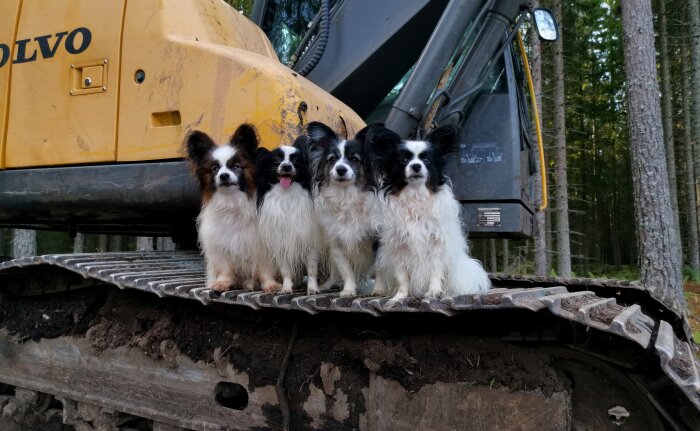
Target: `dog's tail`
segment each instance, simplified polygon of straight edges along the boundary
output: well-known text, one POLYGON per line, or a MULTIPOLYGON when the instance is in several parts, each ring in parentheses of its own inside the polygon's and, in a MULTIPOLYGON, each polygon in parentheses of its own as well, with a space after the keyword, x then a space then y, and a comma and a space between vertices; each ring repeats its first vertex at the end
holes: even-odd
POLYGON ((452 273, 448 275, 448 290, 446 293, 450 296, 455 296, 468 294, 483 293, 490 289, 491 285, 488 275, 479 261, 468 256, 462 255, 458 257, 453 257, 455 260, 452 273))

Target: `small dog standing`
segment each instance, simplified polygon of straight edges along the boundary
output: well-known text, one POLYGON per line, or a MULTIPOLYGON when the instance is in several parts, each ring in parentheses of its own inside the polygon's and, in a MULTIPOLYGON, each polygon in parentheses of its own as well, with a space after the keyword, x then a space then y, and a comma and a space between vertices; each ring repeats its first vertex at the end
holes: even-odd
POLYGON ((294 146, 283 146, 271 151, 260 149, 258 155, 257 176, 259 216, 259 227, 262 249, 262 257, 270 267, 271 272, 281 274, 283 281, 281 286, 276 281, 262 288, 267 291, 279 291, 284 294, 292 293, 293 286, 301 281, 305 267, 308 275, 307 288, 309 293, 318 293, 317 275, 319 262, 320 230, 316 219, 311 192, 311 176, 307 161, 306 136, 301 136, 295 141, 294 146))
POLYGON ((186 138, 188 161, 194 175, 198 178, 202 195, 202 209, 197 219, 199 242, 205 256, 207 268, 207 286, 221 292, 229 290, 232 285, 239 283, 249 289, 253 289, 255 284, 255 267, 260 247, 257 224, 255 170, 258 140, 255 128, 251 125, 243 124, 235 132, 228 144, 218 145, 205 133, 198 131, 191 132, 186 138))
POLYGON ((331 259, 335 270, 330 270, 331 276, 321 290, 331 286, 334 281, 333 276, 337 271, 343 279, 343 288, 339 296, 353 296, 357 294, 358 284, 363 284, 368 278, 373 262, 373 243, 377 235, 375 216, 376 197, 372 166, 364 139, 366 132, 376 126, 369 126, 361 130, 353 140, 342 140, 327 126, 318 122, 310 122, 306 128, 312 147, 312 163, 314 167, 314 204, 319 222, 329 249, 331 259))
POLYGON ((377 273, 374 294, 396 293, 390 301, 394 302, 409 295, 432 298, 484 292, 491 286, 488 276, 478 261, 470 257, 460 218, 460 206, 455 198, 444 174, 447 155, 455 151, 457 132, 454 127, 444 126, 434 130, 424 141, 404 141, 394 132, 385 128, 376 128, 366 137, 376 155, 384 174, 382 189, 384 198, 381 205, 383 220, 380 230, 380 244, 377 255, 377 273))

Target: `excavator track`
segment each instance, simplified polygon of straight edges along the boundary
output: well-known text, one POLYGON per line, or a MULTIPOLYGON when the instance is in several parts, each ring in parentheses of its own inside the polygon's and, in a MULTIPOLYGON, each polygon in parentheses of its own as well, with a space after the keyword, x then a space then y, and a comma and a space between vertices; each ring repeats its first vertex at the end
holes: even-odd
MULTIPOLYGON (((694 354, 693 346, 685 337, 681 323, 652 301, 641 287, 622 281, 599 279, 565 279, 503 275, 492 275, 493 288, 487 293, 440 299, 408 299, 389 305, 387 297, 362 296, 353 298, 340 298, 337 291, 307 296, 304 290, 288 295, 279 295, 247 290, 232 290, 221 294, 205 286, 204 261, 200 254, 192 252, 150 253, 56 254, 17 259, 0 263, 0 293, 16 296, 36 296, 100 284, 155 294, 160 298, 174 297, 198 302, 207 306, 275 310, 279 313, 303 313, 313 315, 337 315, 343 317, 342 313, 368 316, 413 316, 417 319, 439 316, 450 319, 466 315, 525 313, 549 313, 554 319, 611 337, 615 340, 626 340, 636 346, 637 352, 646 361, 655 363, 696 409, 700 410, 700 365, 694 354)), ((529 342, 528 336, 513 331, 507 342, 529 342)), ((682 424, 675 423, 671 415, 661 415, 672 424, 672 429, 685 429, 682 424)), ((183 422, 194 429, 217 429, 206 426, 198 427, 191 422, 183 422)), ((166 416, 162 423, 183 423, 166 416)))

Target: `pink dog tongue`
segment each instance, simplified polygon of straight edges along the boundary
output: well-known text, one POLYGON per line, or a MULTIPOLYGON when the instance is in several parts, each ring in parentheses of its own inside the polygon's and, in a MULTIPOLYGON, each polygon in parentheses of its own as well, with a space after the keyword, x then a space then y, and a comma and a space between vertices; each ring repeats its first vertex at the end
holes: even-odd
POLYGON ((285 177, 280 177, 280 185, 283 187, 281 188, 287 189, 291 187, 292 181, 292 179, 293 178, 284 176, 285 177))

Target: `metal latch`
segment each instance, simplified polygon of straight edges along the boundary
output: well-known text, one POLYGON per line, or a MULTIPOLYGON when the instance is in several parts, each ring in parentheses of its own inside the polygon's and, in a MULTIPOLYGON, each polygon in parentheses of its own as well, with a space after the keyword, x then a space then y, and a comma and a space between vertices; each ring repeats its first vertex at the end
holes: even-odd
POLYGON ((70 95, 78 95, 102 92, 107 92, 107 75, 109 62, 106 58, 102 60, 98 60, 86 62, 71 64, 70 95))

